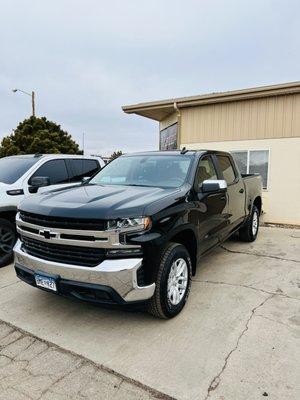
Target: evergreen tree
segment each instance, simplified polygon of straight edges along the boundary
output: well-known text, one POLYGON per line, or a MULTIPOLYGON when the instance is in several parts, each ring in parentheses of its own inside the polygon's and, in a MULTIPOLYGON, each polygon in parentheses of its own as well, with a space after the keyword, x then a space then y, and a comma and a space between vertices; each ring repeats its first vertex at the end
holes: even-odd
POLYGON ((120 150, 116 151, 114 151, 110 157, 110 162, 122 155, 124 153, 120 150))
POLYGON ((18 125, 11 135, 4 137, 0 146, 0 158, 6 156, 22 154, 34 154, 38 153, 43 154, 51 154, 55 153, 70 154, 82 154, 77 143, 72 139, 71 135, 61 129, 60 125, 48 120, 44 117, 39 118, 32 116, 30 118, 26 119, 18 125))

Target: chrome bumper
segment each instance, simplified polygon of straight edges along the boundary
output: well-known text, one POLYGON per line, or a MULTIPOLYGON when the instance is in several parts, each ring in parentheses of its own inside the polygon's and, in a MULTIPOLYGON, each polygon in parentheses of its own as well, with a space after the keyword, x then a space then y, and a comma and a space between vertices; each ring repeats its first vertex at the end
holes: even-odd
POLYGON ((74 281, 80 283, 84 283, 107 286, 115 290, 126 303, 147 300, 153 296, 155 288, 155 283, 147 286, 139 287, 137 281, 137 270, 142 266, 142 258, 134 258, 106 260, 94 267, 83 267, 74 265, 52 262, 34 257, 24 252, 21 247, 21 242, 19 239, 14 247, 15 259, 15 263, 25 267, 30 270, 44 272, 48 274, 58 275, 62 279, 74 281))

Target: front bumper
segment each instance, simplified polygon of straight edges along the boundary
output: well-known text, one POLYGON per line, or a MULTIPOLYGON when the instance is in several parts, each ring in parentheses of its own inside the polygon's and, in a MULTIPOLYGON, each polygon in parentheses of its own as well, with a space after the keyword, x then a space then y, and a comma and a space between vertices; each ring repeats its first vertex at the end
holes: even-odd
MULTIPOLYGON (((142 258, 131 258, 106 260, 94 267, 83 267, 74 265, 58 263, 37 258, 26 253, 22 249, 22 244, 19 239, 14 247, 15 259, 15 267, 18 277, 26 282, 35 286, 34 273, 43 273, 50 276, 55 276, 58 284, 58 294, 66 295, 67 291, 75 297, 81 298, 76 293, 84 293, 87 288, 86 294, 90 290, 97 292, 103 291, 111 298, 112 302, 120 304, 128 303, 142 302, 149 299, 153 296, 155 288, 155 283, 147 286, 139 286, 137 280, 137 271, 142 265, 142 258), (68 291, 64 290, 68 284, 68 291), (78 290, 74 290, 77 286, 78 290)), ((84 296, 83 300, 93 301, 91 296, 84 296)), ((101 296, 98 296, 97 302, 101 303, 101 296)), ((102 301, 106 303, 109 301, 102 301)))

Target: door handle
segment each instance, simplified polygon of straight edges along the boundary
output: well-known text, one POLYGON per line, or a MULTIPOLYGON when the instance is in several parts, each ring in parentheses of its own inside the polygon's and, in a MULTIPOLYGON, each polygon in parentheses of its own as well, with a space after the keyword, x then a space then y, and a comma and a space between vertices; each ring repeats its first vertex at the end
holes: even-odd
POLYGON ((242 187, 239 191, 239 193, 244 193, 244 189, 242 187))

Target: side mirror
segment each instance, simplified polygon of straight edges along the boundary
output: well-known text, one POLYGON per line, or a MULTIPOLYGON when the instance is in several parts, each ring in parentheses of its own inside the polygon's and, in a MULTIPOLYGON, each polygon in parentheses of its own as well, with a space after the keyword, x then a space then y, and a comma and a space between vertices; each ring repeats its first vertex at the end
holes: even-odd
POLYGON ((83 177, 81 181, 82 184, 86 183, 90 178, 91 177, 83 177))
POLYGON ((51 184, 50 179, 51 178, 47 177, 38 176, 32 178, 29 183, 30 184, 29 191, 31 193, 37 193, 38 189, 38 188, 48 186, 51 184))
POLYGON ((227 184, 225 180, 204 180, 201 187, 203 193, 211 192, 226 191, 227 189, 227 184))

